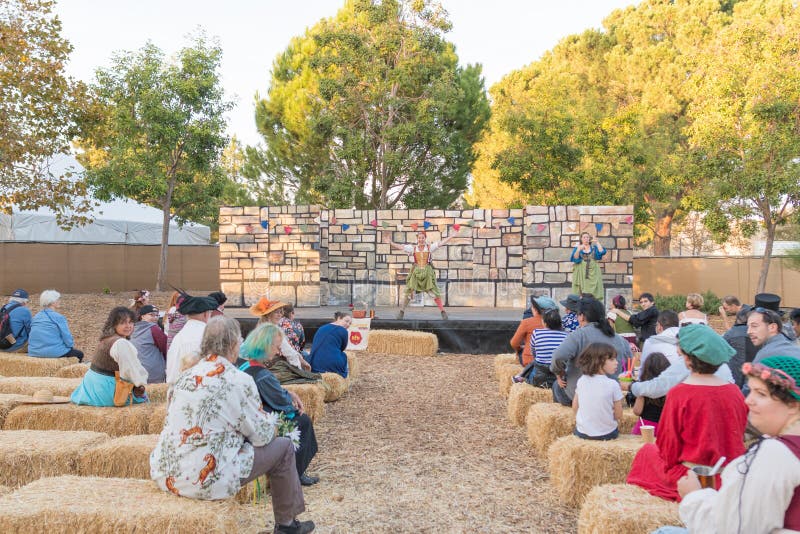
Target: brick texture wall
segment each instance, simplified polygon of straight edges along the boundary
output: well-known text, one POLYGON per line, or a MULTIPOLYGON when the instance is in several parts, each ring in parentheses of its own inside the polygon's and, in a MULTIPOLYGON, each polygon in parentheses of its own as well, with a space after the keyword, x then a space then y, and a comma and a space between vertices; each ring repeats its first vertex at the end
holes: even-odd
POLYGON ((522 307, 529 294, 545 294, 561 299, 571 290, 572 266, 569 257, 583 230, 594 234, 610 250, 602 262, 607 302, 615 293, 630 297, 633 271, 633 206, 528 206, 523 209, 424 210, 420 209, 370 210, 327 210, 314 206, 275 206, 271 207, 221 207, 220 212, 220 281, 231 306, 251 304, 264 295, 303 306, 343 305, 352 302, 373 306, 398 306, 406 275, 412 264, 408 254, 390 249, 389 240, 399 244, 416 242, 416 229, 426 229, 430 243, 455 234, 451 241, 432 255, 439 285, 447 306, 522 307))

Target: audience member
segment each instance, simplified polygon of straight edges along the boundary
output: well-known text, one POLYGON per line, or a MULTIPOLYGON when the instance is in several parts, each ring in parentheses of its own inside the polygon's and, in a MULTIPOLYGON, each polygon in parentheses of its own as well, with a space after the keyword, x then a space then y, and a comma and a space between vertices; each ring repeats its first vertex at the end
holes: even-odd
POLYGON ((344 351, 348 343, 348 329, 352 321, 350 314, 343 312, 336 312, 334 322, 323 325, 317 331, 312 342, 312 349, 308 360, 311 367, 311 371, 317 373, 329 372, 338 374, 346 379, 349 373, 347 356, 344 351))
POLYGON ((317 452, 318 447, 312 422, 309 416, 305 413, 302 401, 296 394, 283 388, 273 373, 266 369, 264 362, 279 353, 282 333, 278 327, 270 323, 262 323, 247 337, 252 339, 244 351, 240 350, 241 358, 235 363, 239 369, 252 376, 257 388, 265 411, 279 413, 296 424, 300 432, 299 445, 295 452, 296 469, 302 485, 309 486, 317 483, 320 478, 306 474, 306 469, 317 452))
POLYGON ((139 320, 135 323, 133 333, 130 339, 137 351, 139 361, 148 373, 147 383, 164 383, 166 379, 166 369, 167 337, 157 323, 160 312, 156 306, 148 304, 139 308, 139 320))
POLYGON ((679 314, 679 324, 681 327, 690 324, 708 324, 708 320, 706 314, 702 313, 701 309, 704 304, 704 300, 703 296, 697 293, 689 293, 686 298, 685 305, 687 309, 679 314))
POLYGON ((71 402, 77 405, 86 405, 102 407, 121 406, 146 402, 147 398, 145 388, 148 378, 148 373, 139 361, 136 349, 129 340, 134 328, 134 312, 129 308, 121 306, 112 309, 103 327, 98 345, 90 366, 79 385, 72 393, 70 397, 71 402))
MULTIPOLYGON (((635 415, 639 416, 639 419, 634 426, 631 433, 635 435, 641 434, 640 428, 642 424, 649 425, 654 427, 654 435, 657 435, 658 426, 666 397, 651 398, 644 396, 637 397, 628 392, 629 397, 633 397, 632 407, 635 415)), ((652 352, 641 367, 638 380, 643 381, 649 381, 659 376, 670 366, 670 362, 664 354, 659 352, 652 352)))
POLYGON ((615 349, 618 360, 618 367, 614 377, 621 371, 623 363, 631 359, 632 355, 628 342, 614 333, 613 329, 606 319, 605 309, 600 301, 593 299, 581 299, 578 317, 581 327, 577 330, 567 335, 563 342, 553 353, 550 369, 556 375, 557 379, 553 386, 554 401, 566 406, 571 406, 577 382, 582 374, 576 360, 579 354, 592 343, 603 343, 611 345, 615 349))
POLYGON ((545 328, 534 330, 531 336, 530 349, 534 359, 523 370, 518 376, 514 377, 514 382, 521 382, 525 381, 536 387, 551 389, 556 380, 556 376, 551 372, 550 367, 553 352, 560 346, 567 334, 562 328, 561 317, 557 309, 548 309, 543 316, 545 328))
MULTIPOLYGON (((238 321, 221 315, 209 321, 199 348, 202 357, 194 366, 181 373, 174 385, 165 423, 155 449, 150 456, 151 476, 162 490, 193 499, 214 500, 232 497, 243 486, 262 475, 268 475, 276 533, 308 533, 314 529, 313 521, 299 522, 295 518, 306 509, 295 463, 295 456, 291 439, 277 436, 277 426, 263 410, 260 396, 252 377, 238 370, 233 362, 237 361, 241 334, 238 321), (198 387, 198 380, 202 380, 202 387, 198 387)), ((217 306, 215 305, 203 313, 209 314, 217 306)), ((190 297, 190 299, 204 299, 208 297, 190 297)))
POLYGON ((580 296, 575 294, 569 294, 565 299, 560 301, 560 304, 567 310, 562 316, 562 325, 565 332, 569 333, 579 329, 579 323, 577 317, 577 313, 579 310, 580 296))
POLYGON ((607 377, 617 372, 617 355, 614 347, 605 343, 590 343, 578 356, 577 363, 582 373, 577 382, 572 404, 576 417, 576 426, 573 434, 581 439, 598 440, 610 440, 619 437, 618 422, 622 415, 622 404, 623 394, 617 382, 607 377))
POLYGON ((144 306, 150 304, 150 291, 142 289, 140 290, 136 290, 133 297, 130 301, 129 307, 133 310, 136 317, 140 316, 140 309, 144 306))
POLYGON ((521 321, 514 335, 510 341, 511 346, 517 355, 521 365, 526 366, 530 364, 533 360, 530 348, 530 336, 535 329, 544 327, 542 316, 544 311, 548 309, 554 309, 558 307, 553 300, 545 296, 531 296, 530 300, 532 316, 521 321))
POLYGON ((201 357, 200 348, 206 326, 212 311, 216 309, 218 305, 216 300, 210 297, 197 297, 183 293, 183 297, 177 311, 188 319, 182 329, 177 333, 167 351, 166 372, 166 381, 170 386, 174 384, 183 370, 193 365, 201 357))
POLYGON ((797 343, 800 344, 800 308, 794 308, 790 313, 790 319, 792 326, 797 338, 797 343))
POLYGON ((732 326, 729 316, 733 316, 735 323, 735 318, 742 309, 749 310, 750 306, 742 304, 738 298, 738 297, 731 295, 727 295, 721 300, 721 305, 718 310, 719 314, 723 321, 724 330, 729 330, 732 326))
POLYGON ((706 324, 689 324, 679 332, 679 351, 691 373, 687 379, 670 390, 661 416, 659 436, 656 444, 645 444, 636 455, 626 482, 640 486, 652 494, 670 500, 678 500, 677 481, 688 471, 687 464, 714 465, 722 455, 730 461, 744 452, 743 438, 747 420, 747 410, 740 390, 735 385, 718 378, 713 373, 736 352, 706 324))
POLYGON ((656 333, 656 326, 659 311, 655 305, 653 294, 645 293, 640 294, 639 301, 642 311, 636 313, 630 314, 626 311, 618 310, 617 314, 630 322, 631 325, 639 329, 639 339, 642 344, 650 337, 656 333))
POLYGON ((790 356, 800 358, 800 346, 793 343, 783 334, 783 325, 780 315, 775 311, 761 307, 756 307, 749 311, 747 322, 747 333, 754 346, 758 349, 753 361, 757 363, 765 358, 773 356, 790 356))
POLYGON ((677 351, 677 337, 679 329, 679 323, 678 314, 671 310, 663 310, 658 315, 656 326, 656 334, 648 338, 644 343, 642 350, 641 363, 643 366, 649 355, 656 352, 661 353, 667 358, 670 363, 674 363, 682 360, 677 351))
POLYGON ((304 357, 307 356, 303 352, 306 342, 304 329, 301 323, 295 319, 295 310, 293 305, 289 303, 283 307, 283 314, 278 324, 283 331, 286 338, 290 344, 296 351, 301 353, 304 357))
POLYGON ((83 352, 74 348, 74 340, 65 317, 56 311, 60 300, 61 294, 55 290, 44 290, 40 296, 40 305, 41 309, 32 319, 29 339, 28 354, 35 357, 55 358, 64 357, 74 357, 82 362, 84 356, 83 352))
POLYGON ((164 319, 164 329, 167 336, 167 351, 171 347, 172 341, 185 325, 187 321, 186 316, 182 315, 178 310, 185 297, 182 293, 175 291, 171 297, 169 307, 164 319))
POLYGON ((28 307, 29 299, 29 295, 27 291, 23 289, 16 289, 9 297, 8 302, 3 308, 9 314, 9 325, 11 332, 11 337, 0 341, 0 349, 4 352, 23 352, 27 351, 28 345, 28 341, 31 329, 32 317, 31 311, 28 307))
MULTIPOLYGON (((269 322, 278 326, 283 316, 283 309, 287 304, 279 301, 271 301, 263 296, 257 303, 250 307, 250 313, 259 318, 258 324, 269 322)), ((284 335, 281 346, 281 356, 291 365, 307 371, 312 369, 301 353, 293 347, 284 335)))
MULTIPOLYGON (((778 294, 764 293, 755 294, 754 301, 754 309, 759 307, 774 311, 782 320, 785 313, 780 307, 781 298, 778 294)), ((797 337, 793 328, 790 322, 783 323, 781 323, 783 335, 790 341, 795 341, 797 337)))
POLYGON ((224 314, 224 310, 227 297, 224 292, 220 291, 216 291, 209 294, 208 296, 214 299, 218 304, 217 308, 212 311, 212 317, 220 316, 224 314))
POLYGON ((742 365, 746 362, 752 362, 755 357, 757 350, 749 336, 747 322, 750 307, 742 307, 736 315, 734 323, 729 330, 724 333, 723 337, 731 346, 736 351, 735 355, 731 357, 729 364, 734 379, 734 383, 741 388, 744 386, 744 376, 741 371, 742 365))

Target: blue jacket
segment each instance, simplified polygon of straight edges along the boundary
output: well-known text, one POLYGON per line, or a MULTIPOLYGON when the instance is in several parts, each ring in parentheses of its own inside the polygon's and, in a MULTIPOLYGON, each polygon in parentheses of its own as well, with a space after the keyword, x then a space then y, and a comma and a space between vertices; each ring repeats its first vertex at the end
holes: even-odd
POLYGON ((8 352, 13 352, 25 344, 28 340, 31 329, 31 323, 32 315, 29 308, 18 303, 9 303, 15 307, 9 313, 11 331, 16 338, 15 344, 3 351, 8 352))
POLYGON ((348 371, 347 357, 344 351, 348 342, 348 332, 346 328, 329 322, 318 329, 313 339, 311 352, 307 361, 311 366, 312 372, 320 373, 327 372, 336 373, 347 379, 348 371))
POLYGON ((29 356, 58 358, 69 352, 74 347, 74 341, 64 316, 50 309, 43 309, 34 316, 32 320, 28 351, 29 356))

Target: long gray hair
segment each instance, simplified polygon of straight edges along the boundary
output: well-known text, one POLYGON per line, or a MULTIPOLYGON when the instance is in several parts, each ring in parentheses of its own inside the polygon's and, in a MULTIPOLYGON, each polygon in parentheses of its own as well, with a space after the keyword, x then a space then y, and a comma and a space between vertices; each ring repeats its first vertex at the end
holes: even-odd
POLYGON ((214 354, 227 357, 234 351, 241 337, 241 330, 238 321, 232 318, 224 316, 216 316, 208 321, 204 333, 200 351, 201 357, 205 357, 214 354))

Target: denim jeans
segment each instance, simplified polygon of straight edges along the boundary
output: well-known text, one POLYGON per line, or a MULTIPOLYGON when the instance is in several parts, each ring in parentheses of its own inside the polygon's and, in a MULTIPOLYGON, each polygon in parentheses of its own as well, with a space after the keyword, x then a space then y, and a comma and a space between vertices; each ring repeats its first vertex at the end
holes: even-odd
POLYGON ((565 406, 572 406, 572 399, 567 395, 566 390, 559 385, 557 381, 553 383, 552 388, 554 401, 561 404, 565 406))

